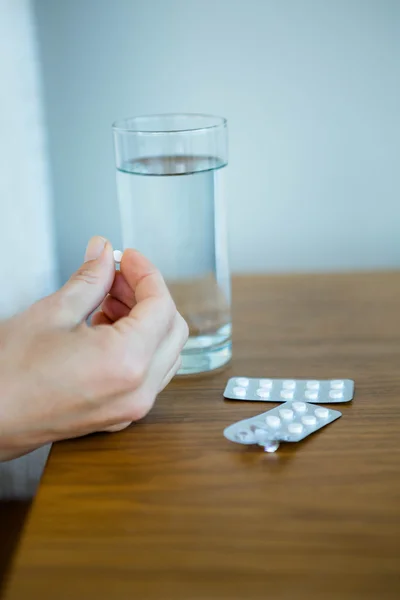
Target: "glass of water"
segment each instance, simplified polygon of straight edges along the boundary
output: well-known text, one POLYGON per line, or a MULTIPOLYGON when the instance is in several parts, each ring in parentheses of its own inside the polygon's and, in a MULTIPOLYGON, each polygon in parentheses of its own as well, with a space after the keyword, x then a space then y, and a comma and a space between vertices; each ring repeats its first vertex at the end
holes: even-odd
POLYGON ((192 374, 210 371, 226 364, 231 358, 231 299, 225 219, 225 196, 224 183, 227 160, 227 123, 224 118, 198 114, 168 114, 129 118, 116 121, 113 126, 117 173, 117 187, 124 248, 136 248, 154 263, 162 273, 180 312, 189 325, 189 339, 182 353, 182 366, 179 374, 192 374))

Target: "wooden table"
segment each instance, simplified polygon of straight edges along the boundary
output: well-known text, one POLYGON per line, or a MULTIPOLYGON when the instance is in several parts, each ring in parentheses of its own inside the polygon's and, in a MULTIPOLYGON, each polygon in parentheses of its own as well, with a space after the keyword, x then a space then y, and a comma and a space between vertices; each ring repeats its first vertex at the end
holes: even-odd
POLYGON ((262 277, 238 278, 234 284, 234 360, 224 372, 197 379, 177 380, 163 393, 149 417, 122 433, 98 435, 55 445, 12 567, 6 600, 53 598, 60 600, 98 599, 227 600, 280 599, 367 600, 400 599, 400 273, 262 277), (322 378, 353 378, 357 384, 354 402, 341 406, 343 418, 298 445, 284 445, 270 456, 257 447, 243 447, 227 442, 221 433, 227 424, 263 411, 274 405, 222 401, 222 391, 228 375, 322 378))

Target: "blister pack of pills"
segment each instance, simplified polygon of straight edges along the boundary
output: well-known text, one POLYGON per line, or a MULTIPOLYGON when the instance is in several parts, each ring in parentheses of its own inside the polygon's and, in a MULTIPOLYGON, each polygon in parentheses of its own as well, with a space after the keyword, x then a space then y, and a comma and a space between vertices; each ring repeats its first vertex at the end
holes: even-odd
POLYGON ((286 403, 259 415, 243 420, 231 425, 224 430, 224 436, 230 441, 245 445, 256 444, 263 447, 268 452, 275 452, 279 446, 281 442, 298 442, 318 430, 337 419, 343 414, 339 411, 300 401, 286 402, 286 403))
POLYGON ((269 402, 284 402, 289 400, 325 403, 339 403, 348 402, 353 399, 354 391, 354 381, 348 379, 340 380, 329 380, 277 379, 237 377, 229 379, 224 392, 224 398, 235 400, 241 400, 269 402))

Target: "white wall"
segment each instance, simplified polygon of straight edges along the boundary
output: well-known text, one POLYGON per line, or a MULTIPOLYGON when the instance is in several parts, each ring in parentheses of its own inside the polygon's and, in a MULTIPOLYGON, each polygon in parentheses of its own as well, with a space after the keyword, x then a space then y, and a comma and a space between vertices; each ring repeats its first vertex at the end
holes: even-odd
MULTIPOLYGON (((0 0, 0 319, 13 314, 54 289, 56 277, 47 164, 42 110, 34 30, 29 0, 0 0)), ((27 457, 5 464, 0 464, 0 498, 30 495, 34 490, 48 449, 44 449, 27 457)))
POLYGON ((0 291, 0 319, 24 308, 35 300, 51 291, 55 286, 56 273, 53 243, 53 228, 44 127, 35 38, 29 0, 0 0, 0 291))
POLYGON ((319 270, 388 267, 400 267, 400 175, 399 152, 400 128, 400 2, 394 0, 101 0, 35 0, 43 69, 55 191, 57 226, 63 278, 79 265, 86 241, 94 232, 106 235, 119 245, 119 234, 110 125, 114 118, 151 112, 196 111, 226 115, 230 124, 229 220, 232 267, 236 271, 319 270))

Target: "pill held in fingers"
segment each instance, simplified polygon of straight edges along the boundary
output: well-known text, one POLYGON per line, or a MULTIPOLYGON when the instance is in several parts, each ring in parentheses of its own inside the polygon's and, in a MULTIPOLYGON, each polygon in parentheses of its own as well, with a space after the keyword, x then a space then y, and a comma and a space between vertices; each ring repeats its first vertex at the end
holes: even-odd
POLYGON ((118 264, 121 262, 123 254, 123 252, 119 250, 114 250, 113 253, 114 261, 118 264))

